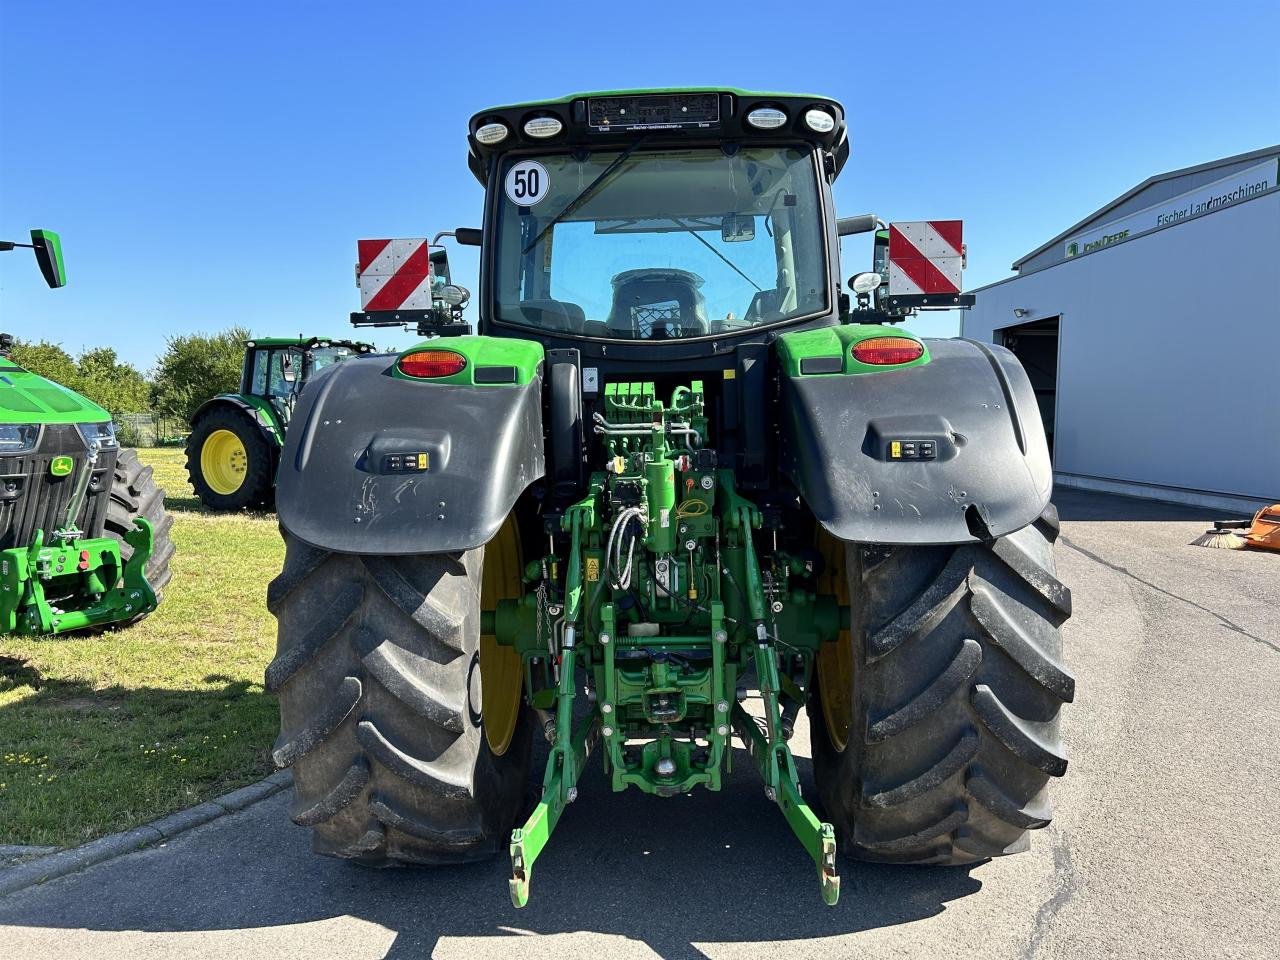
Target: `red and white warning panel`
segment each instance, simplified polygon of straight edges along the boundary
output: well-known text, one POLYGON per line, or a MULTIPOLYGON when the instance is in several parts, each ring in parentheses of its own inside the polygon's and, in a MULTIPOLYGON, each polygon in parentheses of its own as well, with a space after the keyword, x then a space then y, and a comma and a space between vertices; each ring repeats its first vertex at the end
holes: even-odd
POLYGON ((939 295, 960 294, 964 261, 962 220, 892 222, 889 226, 889 267, 888 290, 890 296, 939 295))
POLYGON ((358 239, 357 284, 360 290, 362 311, 369 312, 404 310, 429 310, 432 305, 431 289, 433 280, 433 269, 429 258, 428 241, 424 238, 403 239, 358 239))

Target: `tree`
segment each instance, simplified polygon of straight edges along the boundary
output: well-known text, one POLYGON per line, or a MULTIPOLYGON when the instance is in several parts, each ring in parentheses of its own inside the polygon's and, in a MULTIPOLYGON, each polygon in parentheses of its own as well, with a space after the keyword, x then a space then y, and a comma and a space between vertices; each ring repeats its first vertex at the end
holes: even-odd
POLYGON ((150 386, 139 371, 130 364, 120 362, 115 351, 110 348, 102 347, 83 351, 76 362, 78 374, 77 390, 118 417, 122 414, 147 412, 150 407, 150 386))
POLYGON ((250 338, 249 330, 241 327, 233 327, 210 336, 200 334, 170 337, 153 373, 151 400, 155 412, 189 423, 199 406, 218 393, 234 391, 238 389, 244 354, 244 341, 250 338))

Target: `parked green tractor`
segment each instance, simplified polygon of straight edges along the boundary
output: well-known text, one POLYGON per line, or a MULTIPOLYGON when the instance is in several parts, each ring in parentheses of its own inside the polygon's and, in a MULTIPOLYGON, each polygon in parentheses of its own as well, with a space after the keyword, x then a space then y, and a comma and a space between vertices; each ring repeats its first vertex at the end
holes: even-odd
POLYGON ((202 405, 194 415, 186 447, 188 473, 194 491, 205 507, 213 510, 270 509, 274 501, 274 487, 279 454, 296 399, 305 383, 323 368, 342 360, 372 352, 373 347, 367 343, 318 337, 300 338, 259 338, 247 341, 239 392, 219 394, 202 405))
MULTIPOLYGON (((398 355, 357 358, 321 373, 299 401, 281 460, 277 506, 287 553, 267 600, 278 621, 278 651, 265 676, 282 709, 275 761, 294 770, 294 821, 311 829, 316 851, 369 864, 466 862, 508 850, 513 904, 526 904, 535 863, 571 804, 593 753, 610 788, 667 797, 722 788, 733 762, 749 762, 809 859, 827 904, 839 896, 837 853, 896 863, 968 864, 1026 848, 1027 832, 1050 822, 1046 783, 1066 770, 1058 711, 1074 694, 1058 630, 1070 611, 1070 594, 1054 575, 1052 473, 1033 391, 1017 360, 1004 348, 968 340, 921 339, 897 325, 913 307, 962 304, 963 297, 898 296, 868 270, 840 289, 839 237, 884 227, 873 215, 836 220, 831 189, 849 154, 843 108, 830 98, 697 89, 588 94, 484 110, 469 123, 470 168, 487 190, 483 230, 456 230, 455 240, 482 248, 476 336, 461 318, 465 292, 445 284, 416 320, 424 341, 398 355), (549 743, 539 801, 524 805, 534 735, 549 743), (792 746, 806 728, 815 790, 806 796, 792 746)), ((362 241, 360 261, 377 282, 357 323, 403 322, 412 310, 370 310, 423 241, 362 241)), ((719 822, 724 842, 739 842, 731 816, 719 822)))
MULTIPOLYGON (((164 494, 133 450, 120 450, 109 412, 89 400, 14 363, 9 354, 14 339, 0 333, 0 632, 45 635, 136 622, 154 610, 170 577, 171 521, 164 509, 164 494)), ((52 231, 34 230, 31 245, 4 241, 0 251, 30 245, 51 288, 65 285, 60 239, 52 231)))

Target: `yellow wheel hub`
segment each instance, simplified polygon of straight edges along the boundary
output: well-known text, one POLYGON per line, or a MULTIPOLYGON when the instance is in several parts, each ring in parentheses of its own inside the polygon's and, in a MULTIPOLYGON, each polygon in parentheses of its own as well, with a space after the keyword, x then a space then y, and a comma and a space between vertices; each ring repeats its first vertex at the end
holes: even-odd
MULTIPOLYGON (((502 756, 510 745, 520 713, 523 682, 523 660, 513 647, 498 644, 494 635, 482 635, 480 639, 482 714, 486 735, 491 751, 496 755, 502 756)), ((481 609, 487 611, 494 611, 499 600, 519 598, 522 590, 522 562, 518 533, 513 517, 509 517, 498 534, 485 548, 482 578, 481 609)))
POLYGON ((227 429, 219 429, 212 432, 206 439, 200 450, 200 466, 204 480, 211 490, 220 495, 230 495, 240 489, 245 480, 248 464, 247 451, 240 437, 227 429))
MULTIPOLYGON (((839 753, 846 748, 853 721, 853 690, 854 656, 851 634, 848 630, 842 630, 836 643, 822 643, 817 659, 817 669, 825 724, 832 747, 839 753)), ((820 529, 817 546, 825 561, 824 571, 817 585, 819 593, 834 594, 842 607, 849 605, 850 601, 846 565, 846 546, 820 529)))

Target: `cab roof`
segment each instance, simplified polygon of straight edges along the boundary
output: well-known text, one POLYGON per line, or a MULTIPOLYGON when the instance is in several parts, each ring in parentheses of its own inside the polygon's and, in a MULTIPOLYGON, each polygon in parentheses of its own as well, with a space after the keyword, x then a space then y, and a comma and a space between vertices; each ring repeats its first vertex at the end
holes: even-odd
POLYGON ((730 87, 681 87, 587 92, 570 94, 562 97, 487 108, 473 115, 468 125, 469 167, 483 184, 486 180, 491 160, 507 151, 570 146, 597 146, 649 137, 655 142, 698 142, 749 141, 756 143, 802 139, 816 144, 831 154, 838 174, 849 154, 844 107, 835 99, 811 94, 749 91, 730 87), (746 123, 749 112, 764 107, 781 110, 786 121, 774 129, 759 129, 746 123), (820 133, 807 126, 803 117, 814 107, 826 111, 834 121, 832 130, 820 133), (560 128, 550 135, 534 136, 526 132, 526 124, 537 119, 559 120, 560 128), (476 135, 481 126, 501 124, 508 130, 499 142, 482 143, 476 135))
POLYGON ((743 99, 767 99, 771 98, 816 100, 839 105, 838 101, 815 94, 752 91, 731 87, 694 87, 645 88, 578 92, 554 98, 493 107, 480 111, 472 117, 473 121, 488 114, 513 109, 525 109, 548 106, 570 105, 573 101, 600 98, 632 96, 712 93, 724 93, 743 99))
POLYGON ((324 345, 345 345, 358 348, 363 347, 374 349, 372 345, 357 341, 341 338, 334 338, 318 336, 310 337, 301 337, 254 337, 245 342, 246 346, 251 348, 268 347, 287 347, 294 346, 303 347, 324 345))

